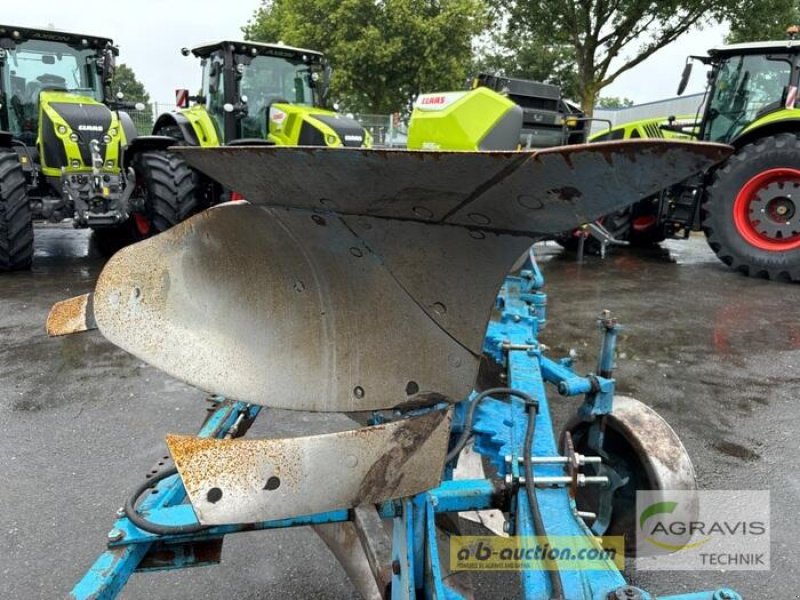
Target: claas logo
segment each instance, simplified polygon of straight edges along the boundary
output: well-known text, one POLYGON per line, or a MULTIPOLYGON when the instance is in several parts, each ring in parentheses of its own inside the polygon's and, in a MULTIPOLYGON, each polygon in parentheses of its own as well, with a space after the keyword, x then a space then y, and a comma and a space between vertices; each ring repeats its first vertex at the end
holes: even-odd
POLYGON ((421 103, 423 105, 440 105, 445 103, 446 97, 442 95, 436 96, 426 96, 422 98, 421 103))

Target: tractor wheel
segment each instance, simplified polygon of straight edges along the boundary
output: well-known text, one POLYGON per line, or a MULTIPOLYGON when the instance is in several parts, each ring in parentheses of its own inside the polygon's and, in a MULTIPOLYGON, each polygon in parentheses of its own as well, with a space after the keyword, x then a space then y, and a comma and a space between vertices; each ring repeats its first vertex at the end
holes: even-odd
POLYGON ((785 281, 800 281, 800 137, 787 133, 764 138, 742 147, 717 170, 702 207, 702 224, 710 247, 725 264, 746 275, 785 281))
POLYGON ((133 194, 144 200, 144 211, 131 213, 129 220, 121 227, 97 229, 94 232, 94 244, 101 254, 109 256, 128 244, 142 240, 162 232, 198 212, 198 203, 195 192, 195 175, 184 160, 177 155, 166 151, 151 151, 140 153, 133 158, 132 165, 136 175, 136 189, 133 194))
MULTIPOLYGON (((619 240, 628 240, 631 232, 631 207, 626 208, 601 218, 597 222, 606 228, 613 237, 619 240)), ((574 252, 578 250, 579 244, 578 231, 576 230, 561 235, 555 239, 557 243, 567 250, 574 252)), ((584 253, 592 255, 601 255, 601 244, 596 238, 589 236, 584 243, 584 253)))
POLYGON ((26 180, 17 153, 10 149, 0 149, 0 272, 29 269, 32 263, 33 251, 33 232, 32 213, 26 189, 26 180))
POLYGON ((141 213, 133 213, 131 221, 134 227, 134 233, 142 239, 166 230, 197 212, 197 202, 195 196, 195 175, 186 162, 178 155, 165 151, 151 151, 138 154, 133 160, 133 168, 136 173, 138 192, 144 194, 145 210, 141 213))
POLYGON ((660 222, 659 212, 660 210, 660 197, 657 195, 638 202, 631 207, 631 224, 628 239, 631 247, 649 247, 658 244, 666 239, 663 223, 660 222))

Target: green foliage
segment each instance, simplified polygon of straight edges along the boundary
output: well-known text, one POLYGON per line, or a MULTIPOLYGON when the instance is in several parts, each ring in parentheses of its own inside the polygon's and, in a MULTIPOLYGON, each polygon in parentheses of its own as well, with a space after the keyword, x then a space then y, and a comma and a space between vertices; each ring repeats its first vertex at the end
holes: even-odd
POLYGON ((143 103, 146 109, 142 111, 128 111, 134 121, 139 134, 146 135, 152 132, 153 119, 152 108, 150 101, 150 96, 145 87, 136 77, 134 72, 131 68, 124 64, 119 64, 116 68, 111 88, 114 94, 121 92, 124 94, 124 102, 143 103))
MULTIPOLYGON (((590 115, 601 90, 614 81, 618 76, 639 64, 658 50, 671 43, 688 30, 709 21, 725 10, 731 10, 737 0, 732 3, 725 0, 667 0, 655 2, 643 2, 638 0, 499 0, 504 27, 500 42, 513 54, 514 48, 507 40, 520 39, 524 41, 522 48, 557 47, 555 66, 560 74, 556 76, 574 87, 574 93, 580 101, 583 110, 590 115)), ((510 68, 516 68, 513 57, 510 68)))
POLYGON ((387 0, 380 2, 368 0, 265 0, 243 30, 248 40, 278 42, 323 51, 334 69, 330 95, 349 110, 356 112, 388 113, 409 110, 415 96, 421 92, 451 89, 462 89, 470 72, 473 38, 489 24, 483 0, 387 0))
POLYGON ((150 102, 150 95, 146 90, 144 85, 137 79, 133 70, 125 64, 119 64, 116 68, 112 85, 112 89, 114 93, 121 92, 125 95, 125 101, 132 102, 141 102, 146 104, 150 102))
POLYGON ((730 33, 726 41, 730 43, 776 40, 786 39, 786 28, 792 25, 800 25, 800 5, 794 0, 742 0, 738 10, 729 15, 730 25, 730 33))
POLYGON ((626 97, 608 96, 606 97, 602 96, 598 98, 595 108, 616 109, 628 107, 634 104, 633 100, 626 97))

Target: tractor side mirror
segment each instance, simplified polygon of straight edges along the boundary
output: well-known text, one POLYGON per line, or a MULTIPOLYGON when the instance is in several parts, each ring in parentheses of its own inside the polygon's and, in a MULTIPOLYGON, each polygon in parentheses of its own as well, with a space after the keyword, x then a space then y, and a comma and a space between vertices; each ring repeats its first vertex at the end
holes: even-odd
POLYGON ((331 66, 326 61, 321 70, 312 73, 312 79, 319 95, 320 102, 323 106, 327 106, 329 98, 330 84, 333 72, 331 66), (316 79, 314 79, 314 75, 318 75, 316 79))
POLYGON ((115 71, 116 61, 115 55, 112 48, 106 48, 103 53, 102 68, 102 73, 101 73, 103 82, 107 84, 111 82, 113 79, 115 71))
POLYGON ((684 67, 679 85, 677 91, 677 95, 679 96, 683 94, 686 88, 692 71, 693 65, 692 59, 688 58, 686 63, 684 67))

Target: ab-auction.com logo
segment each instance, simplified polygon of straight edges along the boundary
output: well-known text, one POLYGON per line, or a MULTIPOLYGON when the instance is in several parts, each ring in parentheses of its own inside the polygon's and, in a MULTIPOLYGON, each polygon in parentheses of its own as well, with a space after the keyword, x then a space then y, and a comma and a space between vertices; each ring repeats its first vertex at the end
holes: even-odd
POLYGON ((637 493, 637 557, 653 560, 644 561, 640 568, 663 569, 769 569, 769 492, 755 491, 715 491, 653 491, 637 493))
POLYGON ((449 541, 450 549, 450 566, 452 571, 469 570, 556 570, 560 569, 577 570, 618 570, 624 568, 624 540, 623 536, 597 538, 582 535, 578 536, 551 536, 547 537, 525 536, 502 537, 496 536, 451 536, 449 541))

